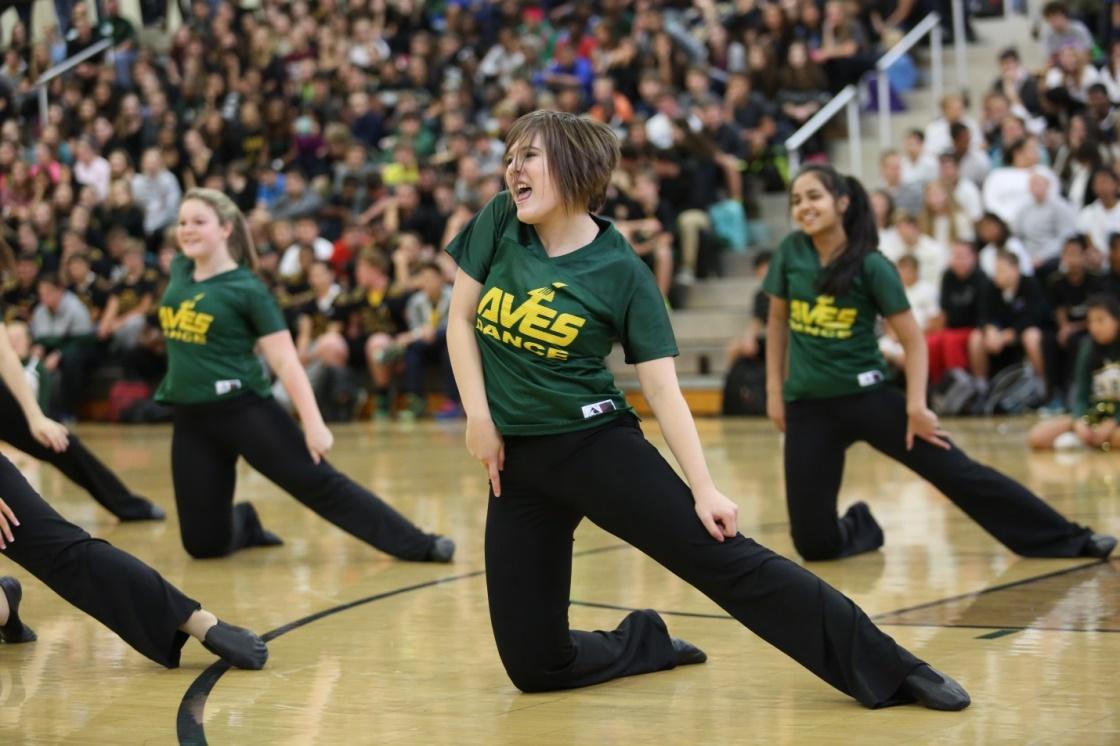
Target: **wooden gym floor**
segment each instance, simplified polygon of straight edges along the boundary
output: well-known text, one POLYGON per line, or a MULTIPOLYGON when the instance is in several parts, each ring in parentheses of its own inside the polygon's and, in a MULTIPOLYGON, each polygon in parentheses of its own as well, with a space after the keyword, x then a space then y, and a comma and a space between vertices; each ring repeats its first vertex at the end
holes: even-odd
MULTIPOLYGON (((517 693, 500 667, 489 629, 483 572, 484 474, 462 447, 462 423, 413 425, 357 424, 337 427, 333 462, 427 528, 447 533, 460 544, 452 566, 393 562, 325 523, 242 464, 237 497, 254 501, 268 526, 286 539, 284 547, 246 551, 225 560, 191 561, 180 546, 174 517, 161 524, 120 525, 53 470, 18 454, 15 462, 65 516, 149 562, 221 617, 272 635, 270 662, 264 672, 221 671, 196 641, 187 642, 180 670, 167 671, 147 661, 98 624, 76 612, 11 563, 0 561, 0 574, 15 574, 25 585, 24 617, 40 634, 37 644, 0 647, 0 743, 427 744, 669 744, 1120 743, 1120 709, 1116 704, 1116 672, 1120 656, 1120 562, 1019 559, 1002 548, 931 488, 863 445, 851 450, 841 506, 861 498, 871 503, 888 537, 883 551, 839 563, 811 563, 809 567, 856 600, 902 644, 962 681, 975 701, 964 713, 937 713, 911 706, 868 712, 732 622, 712 603, 636 551, 587 523, 577 533, 571 616, 579 628, 611 628, 628 608, 653 607, 665 613, 672 632, 700 645, 711 655, 708 664, 627 679, 584 690, 532 695, 517 693)), ((1120 532, 1120 463, 1116 454, 1029 454, 1023 444, 1027 420, 951 422, 952 431, 964 449, 1029 484, 1071 519, 1114 534, 1120 532)), ((791 554, 782 489, 780 440, 761 420, 701 420, 701 432, 717 483, 741 505, 741 529, 779 552, 791 554)), ((168 428, 81 426, 80 435, 135 488, 173 513, 168 428)), ((664 447, 652 423, 646 433, 664 447)))

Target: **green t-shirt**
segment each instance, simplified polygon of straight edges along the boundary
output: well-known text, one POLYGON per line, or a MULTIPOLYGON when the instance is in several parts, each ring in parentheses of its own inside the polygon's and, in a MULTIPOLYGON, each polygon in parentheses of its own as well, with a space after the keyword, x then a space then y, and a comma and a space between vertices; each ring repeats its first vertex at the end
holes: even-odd
POLYGON ((1093 420, 1100 421, 1106 418, 1110 409, 1113 417, 1120 422, 1120 339, 1109 345, 1099 345, 1090 337, 1086 336, 1081 345, 1076 362, 1074 380, 1075 392, 1073 413, 1075 417, 1090 416, 1093 420))
POLYGON ((633 364, 678 354, 666 307, 650 271, 611 223, 593 216, 600 230, 591 244, 566 255, 550 258, 532 227, 519 222, 508 191, 495 196, 446 248, 465 273, 484 285, 475 321, 490 412, 499 431, 508 435, 545 435, 585 429, 631 409, 604 362, 616 339, 623 345, 627 362, 633 364))
POLYGON ((867 255, 846 294, 838 299, 815 290, 822 270, 818 254, 807 235, 797 230, 782 240, 771 263, 762 287, 767 293, 788 302, 790 336, 788 374, 782 394, 786 401, 844 396, 880 387, 886 378, 886 363, 879 350, 875 330, 877 315, 888 316, 910 309, 903 286, 895 268, 887 258, 877 251, 867 255))
POLYGON ((193 279, 194 262, 181 255, 172 260, 168 285, 160 302, 159 319, 166 343, 168 362, 167 373, 156 394, 158 401, 183 404, 201 403, 233 398, 251 391, 265 398, 270 394, 270 384, 262 365, 253 350, 258 338, 287 328, 281 311, 260 280, 245 266, 199 281, 193 279))

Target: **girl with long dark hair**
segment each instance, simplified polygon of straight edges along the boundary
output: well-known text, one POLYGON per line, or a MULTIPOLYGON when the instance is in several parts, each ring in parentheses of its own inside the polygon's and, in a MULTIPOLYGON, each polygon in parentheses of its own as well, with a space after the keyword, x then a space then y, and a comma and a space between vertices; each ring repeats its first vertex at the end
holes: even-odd
POLYGON ((804 168, 790 186, 792 217, 800 229, 785 238, 777 250, 762 288, 772 295, 767 336, 767 415, 786 434, 785 459, 787 502, 794 545, 806 560, 836 559, 880 548, 884 534, 865 503, 857 501, 841 518, 836 515, 846 449, 859 440, 903 464, 933 484, 1004 545, 1019 555, 1037 557, 1108 557, 1117 540, 1072 523, 1016 481, 970 459, 953 444, 926 402, 928 367, 926 343, 910 309, 897 272, 879 251, 874 215, 861 183, 824 165, 804 168), (906 393, 885 385, 886 364, 876 345, 875 324, 882 315, 905 349, 906 393))

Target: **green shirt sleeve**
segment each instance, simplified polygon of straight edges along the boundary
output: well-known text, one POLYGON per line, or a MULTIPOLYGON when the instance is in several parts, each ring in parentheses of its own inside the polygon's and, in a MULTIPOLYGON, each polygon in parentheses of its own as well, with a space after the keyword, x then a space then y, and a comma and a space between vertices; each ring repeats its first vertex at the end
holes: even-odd
POLYGON ((679 354, 665 301, 660 292, 649 269, 634 255, 635 260, 629 265, 635 277, 629 299, 622 309, 620 318, 616 321, 627 364, 636 364, 665 357, 674 357, 679 354))
POLYGON ((873 252, 864 259, 864 278, 868 295, 872 300, 880 315, 887 317, 910 309, 901 280, 895 267, 885 256, 878 252, 873 252))
POLYGON ((245 295, 248 306, 248 318, 251 326, 257 338, 282 330, 287 330, 287 325, 279 306, 264 284, 254 277, 251 286, 252 290, 245 295))
POLYGON ((1092 375, 1091 363, 1093 348, 1093 340, 1087 336, 1083 340, 1077 355, 1073 380, 1074 391, 1073 404, 1073 417, 1078 418, 1087 414, 1091 407, 1092 375))
POLYGON ((511 199, 508 192, 504 191, 492 198, 448 245, 445 250, 467 274, 480 283, 484 283, 489 272, 490 265, 498 244, 499 238, 513 212, 511 199))
POLYGON ((791 240, 788 236, 779 245, 772 258, 762 285, 763 291, 775 297, 789 300, 788 280, 785 275, 785 257, 792 245, 791 240))

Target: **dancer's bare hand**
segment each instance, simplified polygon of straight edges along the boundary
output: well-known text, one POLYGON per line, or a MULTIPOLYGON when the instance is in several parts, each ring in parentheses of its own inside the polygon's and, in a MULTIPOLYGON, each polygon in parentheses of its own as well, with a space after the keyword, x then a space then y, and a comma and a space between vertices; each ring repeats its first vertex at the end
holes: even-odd
POLYGON ((12 527, 21 525, 10 508, 3 499, 0 499, 0 550, 6 549, 8 543, 14 542, 14 536, 12 531, 12 527))
POLYGON ((468 417, 466 432, 466 447, 471 456, 479 460, 487 471, 489 481, 495 497, 501 497, 500 473, 504 468, 504 442, 491 419, 487 418, 480 419, 468 417))
POLYGON ((947 450, 951 447, 948 440, 949 434, 940 427, 937 415, 926 406, 920 409, 909 412, 906 439, 906 447, 908 451, 912 449, 915 436, 936 446, 947 450))
POLYGON ((773 422, 780 432, 785 432, 786 426, 784 401, 780 392, 768 392, 767 397, 766 413, 769 419, 773 422))
POLYGON ((325 424, 319 423, 319 424, 305 428, 305 441, 311 456, 315 464, 319 464, 324 457, 333 445, 333 435, 325 424))
POLYGON ((68 446, 68 431, 65 426, 40 414, 29 421, 29 428, 34 438, 43 445, 58 453, 65 451, 68 446))
POLYGON ((713 487, 702 491, 694 493, 695 510, 701 522, 710 535, 718 542, 723 542, 725 538, 732 538, 738 533, 737 524, 738 505, 713 487))

